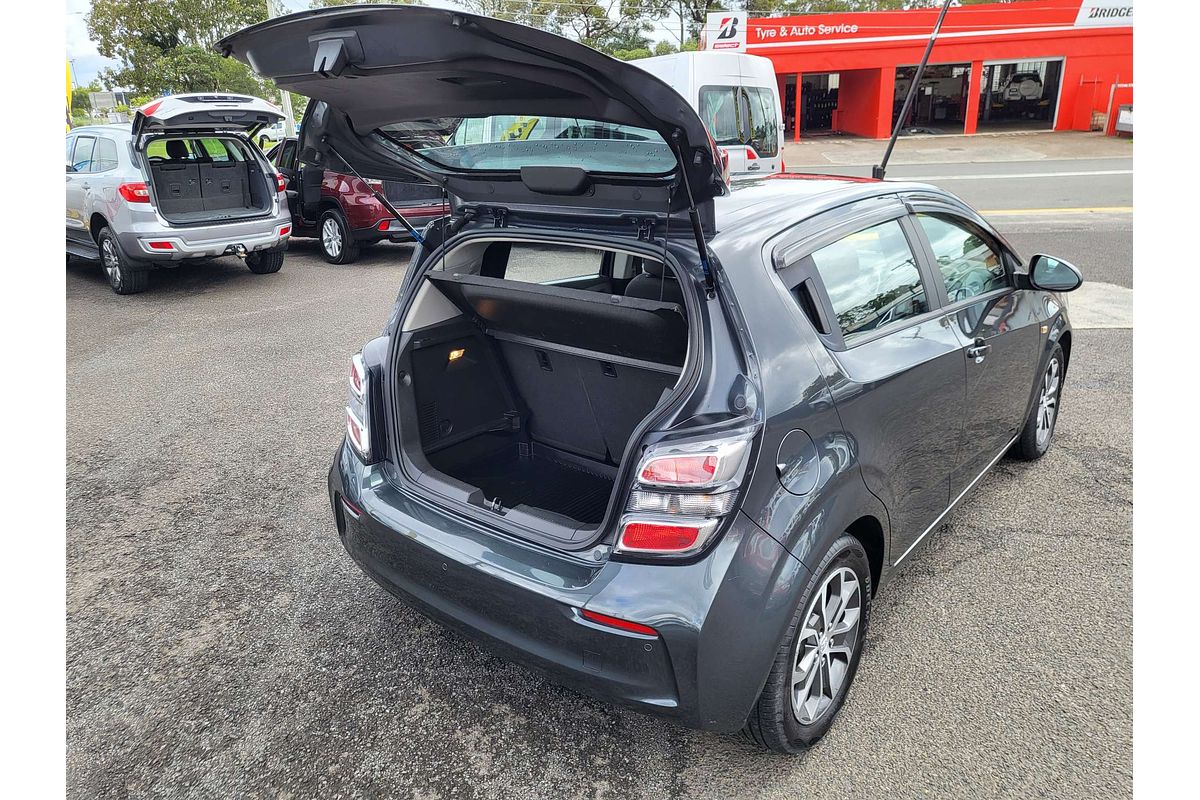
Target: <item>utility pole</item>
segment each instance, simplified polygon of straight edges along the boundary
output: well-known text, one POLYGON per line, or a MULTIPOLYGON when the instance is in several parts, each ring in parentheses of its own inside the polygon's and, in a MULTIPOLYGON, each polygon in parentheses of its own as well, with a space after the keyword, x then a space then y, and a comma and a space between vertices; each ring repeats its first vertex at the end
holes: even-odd
MULTIPOLYGON (((288 91, 280 89, 280 93, 282 109, 284 114, 284 136, 290 138, 296 136, 296 130, 290 94, 288 91)), ((281 16, 288 13, 281 0, 266 0, 269 17, 281 16)))
POLYGON ((873 167, 872 172, 872 177, 880 180, 884 179, 887 165, 900 132, 919 87, 921 79, 942 24, 952 0, 945 0, 937 19, 926 48, 916 71, 882 160, 880 164, 873 167))

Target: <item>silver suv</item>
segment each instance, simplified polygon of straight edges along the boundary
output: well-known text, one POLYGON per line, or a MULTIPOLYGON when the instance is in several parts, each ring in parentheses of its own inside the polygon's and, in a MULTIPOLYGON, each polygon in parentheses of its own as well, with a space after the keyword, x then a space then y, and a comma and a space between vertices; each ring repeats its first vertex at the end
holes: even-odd
POLYGON ((66 137, 66 249, 69 256, 101 260, 113 291, 126 295, 145 290, 150 268, 179 266, 188 260, 232 254, 243 258, 252 272, 264 274, 280 270, 292 226, 283 181, 250 138, 258 130, 283 118, 279 110, 260 98, 222 94, 190 94, 161 98, 137 110, 132 127, 115 125, 74 128, 66 137))

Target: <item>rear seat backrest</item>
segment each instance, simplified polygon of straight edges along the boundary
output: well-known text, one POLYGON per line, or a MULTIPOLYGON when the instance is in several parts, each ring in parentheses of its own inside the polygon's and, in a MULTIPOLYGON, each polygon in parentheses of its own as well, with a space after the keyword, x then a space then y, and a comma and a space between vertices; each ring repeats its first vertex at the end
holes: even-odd
POLYGON ((249 175, 246 162, 230 161, 207 161, 199 165, 199 171, 204 210, 220 210, 234 208, 250 206, 249 185, 249 175))
POLYGON ((150 166, 159 210, 166 214, 200 211, 203 207, 199 167, 194 161, 173 161, 151 162, 150 166))

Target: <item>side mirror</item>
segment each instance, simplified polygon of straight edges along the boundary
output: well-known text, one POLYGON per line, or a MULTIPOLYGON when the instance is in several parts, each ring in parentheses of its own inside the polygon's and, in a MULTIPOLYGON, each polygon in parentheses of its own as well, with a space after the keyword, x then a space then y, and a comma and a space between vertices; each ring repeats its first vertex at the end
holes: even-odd
POLYGON ((1034 287, 1042 290, 1058 292, 1068 292, 1079 288, 1083 281, 1083 276, 1078 268, 1066 261, 1055 257, 1043 254, 1038 254, 1033 256, 1030 262, 1029 272, 1030 280, 1034 287))
POLYGON ((67 161, 66 165, 66 173, 74 173, 77 171, 71 163, 67 161))

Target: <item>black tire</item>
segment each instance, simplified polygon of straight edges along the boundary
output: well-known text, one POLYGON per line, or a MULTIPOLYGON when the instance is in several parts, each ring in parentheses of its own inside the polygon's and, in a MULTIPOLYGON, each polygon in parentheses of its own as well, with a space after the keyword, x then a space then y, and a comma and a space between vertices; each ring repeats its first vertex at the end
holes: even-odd
POLYGON ((285 251, 279 250, 264 252, 253 252, 246 255, 245 262, 248 268, 256 274, 270 274, 278 272, 284 263, 285 251))
POLYGON ((120 295, 128 295, 144 291, 148 285, 148 270, 130 262, 118 246, 115 236, 107 226, 100 230, 97 240, 101 258, 101 265, 113 291, 120 295))
MULTIPOLYGON (((869 562, 861 543, 851 535, 844 535, 831 546, 802 595, 786 634, 780 646, 765 685, 742 731, 744 738, 772 751, 789 754, 802 752, 817 743, 828 731, 846 697, 857 670, 869 622, 872 586, 869 562), (800 653, 801 633, 822 622, 815 612, 815 598, 835 576, 844 576, 844 568, 852 572, 858 583, 858 624, 840 685, 831 693, 830 702, 808 723, 801 722, 793 708, 793 666, 800 653), (807 614, 812 604, 814 614, 807 614)), ((810 663, 810 669, 819 670, 820 650, 810 663)), ((817 641, 804 636, 804 643, 817 641)))
POLYGON ((1061 346, 1056 344, 1047 360, 1046 366, 1040 374, 1036 397, 1018 440, 1010 450, 1010 454, 1015 458, 1027 461, 1033 461, 1041 458, 1050 448, 1061 408, 1061 394, 1065 379, 1066 362, 1061 346), (1045 403, 1047 395, 1048 380, 1052 373, 1057 377, 1052 390, 1052 403, 1050 407, 1047 434, 1042 437, 1039 422, 1047 407, 1045 403))
POLYGON ((334 264, 349 264, 359 257, 359 250, 345 217, 339 208, 330 208, 322 214, 318 223, 317 234, 318 245, 322 255, 327 262, 334 264), (328 232, 334 235, 327 237, 327 225, 332 226, 337 230, 328 232))

